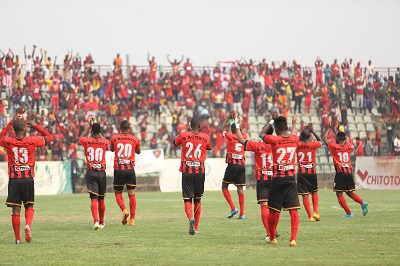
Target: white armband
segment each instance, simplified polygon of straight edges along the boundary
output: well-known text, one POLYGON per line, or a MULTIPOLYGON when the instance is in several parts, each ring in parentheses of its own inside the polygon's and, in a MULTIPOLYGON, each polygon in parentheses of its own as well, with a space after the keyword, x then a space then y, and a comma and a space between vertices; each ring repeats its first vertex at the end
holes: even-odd
POLYGON ((273 125, 274 124, 274 120, 273 119, 269 121, 269 124, 273 125))

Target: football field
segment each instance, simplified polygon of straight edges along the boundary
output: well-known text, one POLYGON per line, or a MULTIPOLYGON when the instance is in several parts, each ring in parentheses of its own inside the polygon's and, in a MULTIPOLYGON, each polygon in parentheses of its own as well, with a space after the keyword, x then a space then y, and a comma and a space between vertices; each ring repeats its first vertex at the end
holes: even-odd
MULTIPOLYGON (((48 196, 37 196, 35 202, 35 216, 32 228, 33 240, 30 244, 15 245, 11 224, 11 210, 4 205, 0 210, 0 237, 1 265, 190 265, 295 265, 392 265, 400 263, 399 242, 400 244, 400 191, 378 191, 358 190, 359 195, 370 204, 368 216, 362 217, 361 207, 346 196, 350 208, 356 217, 352 219, 343 219, 344 211, 339 207, 334 193, 330 190, 320 190, 320 222, 308 222, 304 207, 300 211, 300 224, 296 247, 289 247, 290 229, 290 220, 288 211, 282 213, 278 229, 281 235, 278 239, 278 245, 269 245, 264 241, 265 231, 261 223, 259 207, 255 200, 255 190, 245 190, 246 202, 245 220, 227 219, 229 208, 223 197, 221 192, 206 192, 203 198, 203 209, 199 234, 192 236, 188 234, 188 222, 185 215, 180 193, 137 192, 137 210, 135 227, 121 225, 121 213, 111 192, 106 197, 106 227, 94 232, 90 209, 90 201, 87 194, 48 196)), ((237 201, 236 192, 231 191, 236 205, 237 201)), ((5 197, 0 197, 0 202, 5 202, 5 197)), ((25 217, 21 214, 21 225, 25 217)))

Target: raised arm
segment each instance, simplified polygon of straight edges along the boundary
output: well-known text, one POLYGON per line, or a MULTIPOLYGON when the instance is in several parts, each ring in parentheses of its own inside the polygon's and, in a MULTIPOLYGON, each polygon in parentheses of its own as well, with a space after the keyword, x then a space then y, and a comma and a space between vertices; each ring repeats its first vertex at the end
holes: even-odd
POLYGON ((228 123, 229 119, 233 118, 234 116, 235 118, 235 111, 232 109, 229 114, 225 119, 221 125, 219 129, 220 129, 221 132, 224 131, 225 128, 228 123))
POLYGON ((30 127, 35 129, 36 130, 43 136, 45 141, 45 145, 50 142, 52 141, 52 137, 50 133, 46 130, 38 125, 33 121, 28 121, 27 123, 30 127))
POLYGON ((181 59, 178 63, 180 64, 184 59, 184 55, 182 53, 181 58, 181 59))
POLYGON ((263 141, 264 139, 264 138, 267 134, 267 133, 270 129, 274 123, 274 119, 278 117, 279 116, 278 112, 275 111, 273 114, 272 118, 269 122, 269 123, 264 126, 261 131, 259 135, 259 136, 263 141))
POLYGON ((330 126, 324 133, 322 139, 326 146, 327 144, 327 147, 330 142, 330 139, 328 137, 332 129, 331 124, 330 122, 330 126))
POLYGON ((27 58, 26 53, 26 46, 24 44, 24 58, 26 59, 27 58))
POLYGON ((297 121, 297 114, 295 113, 292 119, 292 126, 291 135, 296 135, 297 131, 296 125, 297 121))
POLYGON ((0 139, 6 136, 10 130, 13 125, 13 120, 11 120, 2 130, 0 133, 0 139))
POLYGON ((169 62, 171 65, 172 63, 169 57, 169 53, 167 56, 168 63, 169 62))
POLYGON ((320 136, 316 134, 313 128, 312 123, 309 123, 306 127, 309 131, 310 133, 314 135, 314 136, 317 140, 318 141, 322 142, 322 140, 320 136))

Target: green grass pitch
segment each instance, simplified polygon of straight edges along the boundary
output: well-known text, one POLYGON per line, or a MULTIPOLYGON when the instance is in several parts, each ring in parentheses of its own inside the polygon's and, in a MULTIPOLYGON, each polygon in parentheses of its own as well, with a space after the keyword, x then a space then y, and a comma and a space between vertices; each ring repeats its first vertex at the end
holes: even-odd
MULTIPOLYGON (((15 245, 11 224, 11 210, 5 206, 0 209, 0 235, 1 265, 171 265, 311 265, 392 265, 400 263, 399 242, 400 244, 400 193, 396 191, 378 191, 358 190, 359 195, 369 203, 369 214, 363 218, 360 206, 347 197, 348 204, 355 216, 355 219, 343 219, 344 211, 339 207, 334 193, 330 190, 319 191, 321 222, 308 222, 304 208, 300 210, 300 224, 296 247, 289 247, 290 227, 290 220, 288 212, 283 212, 278 228, 281 235, 278 239, 278 245, 269 245, 264 240, 265 232, 261 222, 259 206, 255 200, 255 190, 245 190, 246 202, 245 220, 227 219, 229 208, 223 197, 221 192, 206 192, 203 198, 203 209, 199 235, 188 235, 188 222, 185 215, 180 193, 137 192, 137 213, 135 227, 120 224, 121 213, 115 201, 113 193, 106 195, 106 228, 94 232, 89 205, 90 201, 87 194, 48 196, 36 196, 35 216, 32 228, 33 240, 30 244, 15 245)), ((233 201, 237 203, 237 194, 232 190, 233 201)), ((0 202, 5 202, 5 197, 0 197, 0 202)), ((128 198, 124 192, 125 203, 128 198)))

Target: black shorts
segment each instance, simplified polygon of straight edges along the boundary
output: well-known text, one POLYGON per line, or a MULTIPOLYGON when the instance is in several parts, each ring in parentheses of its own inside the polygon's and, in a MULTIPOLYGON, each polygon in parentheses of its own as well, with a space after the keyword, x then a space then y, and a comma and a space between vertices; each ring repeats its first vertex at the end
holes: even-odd
POLYGON ((6 201, 6 205, 9 207, 17 206, 21 206, 23 202, 24 205, 30 204, 34 205, 34 182, 33 178, 11 178, 9 179, 8 188, 8 196, 6 201))
POLYGON ((134 169, 130 169, 128 170, 115 170, 114 173, 114 180, 113 184, 114 190, 118 191, 122 191, 125 185, 126 185, 128 190, 132 190, 135 189, 136 185, 136 176, 135 171, 134 169))
POLYGON ((269 209, 279 212, 281 212, 281 209, 286 210, 296 209, 300 209, 300 205, 297 190, 297 186, 296 181, 294 176, 292 177, 286 177, 282 178, 278 177, 271 180, 268 202, 269 209))
POLYGON ((101 198, 100 199, 104 198, 104 197, 106 193, 106 173, 104 170, 100 171, 91 170, 87 170, 86 176, 85 176, 87 188, 90 195, 90 198, 95 199, 101 198))
POLYGON ((268 202, 268 199, 270 187, 270 180, 257 180, 256 189, 257 198, 257 202, 260 204, 262 202, 268 202))
POLYGON ((355 191, 355 185, 353 177, 354 176, 350 173, 336 173, 334 180, 334 182, 333 191, 342 192, 348 192, 355 191))
POLYGON ((224 175, 223 182, 229 184, 233 184, 237 186, 244 186, 246 185, 245 166, 245 165, 228 164, 224 175))
POLYGON ((182 195, 184 200, 194 198, 200 199, 203 195, 204 191, 205 173, 199 173, 201 174, 193 173, 182 173, 182 195))
POLYGON ((298 194, 301 195, 307 195, 318 191, 318 186, 317 175, 315 174, 299 173, 297 176, 297 182, 298 194))

